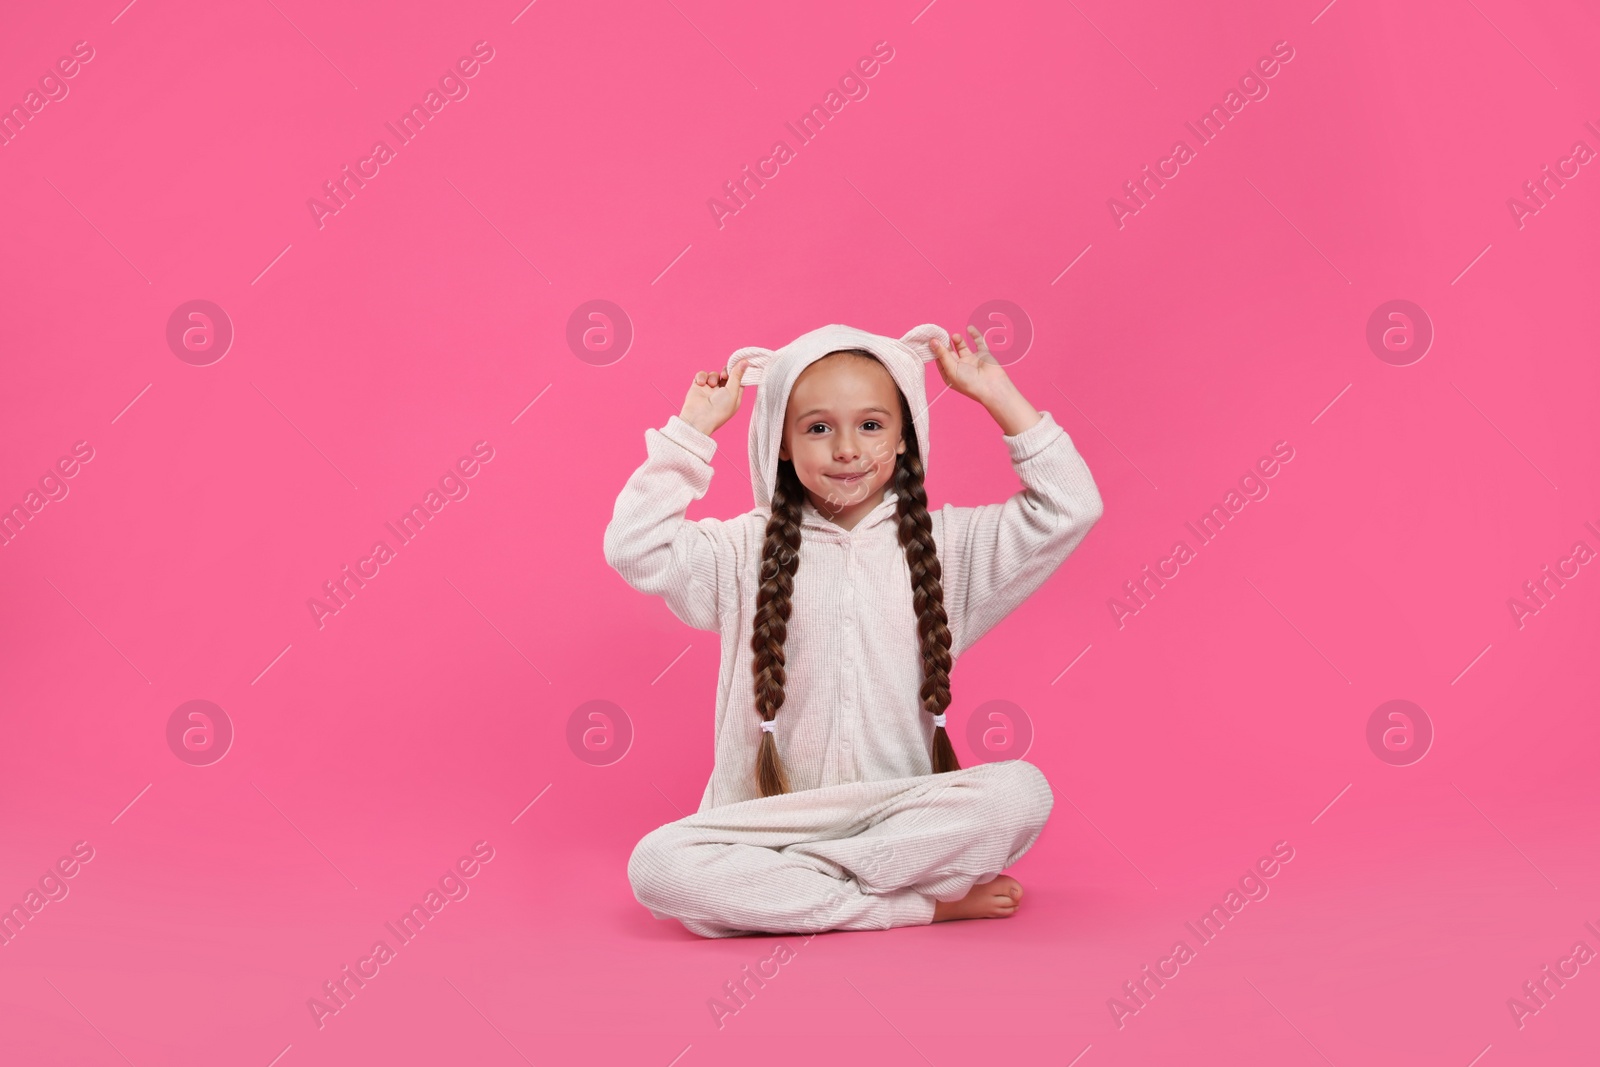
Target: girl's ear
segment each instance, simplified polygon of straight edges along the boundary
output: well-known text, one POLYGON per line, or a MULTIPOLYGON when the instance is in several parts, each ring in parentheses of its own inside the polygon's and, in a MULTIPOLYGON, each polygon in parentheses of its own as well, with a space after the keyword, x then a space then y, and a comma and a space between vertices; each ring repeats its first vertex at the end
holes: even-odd
POLYGON ((748 361, 741 380, 743 386, 757 386, 762 383, 765 369, 776 358, 776 353, 772 350, 756 346, 749 346, 736 350, 729 358, 725 368, 731 373, 735 364, 742 358, 748 361))

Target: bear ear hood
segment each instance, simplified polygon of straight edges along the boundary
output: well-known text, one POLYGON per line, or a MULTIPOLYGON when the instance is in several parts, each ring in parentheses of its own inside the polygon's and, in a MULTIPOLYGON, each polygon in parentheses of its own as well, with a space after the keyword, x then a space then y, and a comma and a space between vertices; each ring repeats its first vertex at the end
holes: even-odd
POLYGON ((784 420, 790 393, 800 373, 813 362, 836 350, 857 347, 875 355, 885 365, 913 413, 913 425, 925 469, 929 461, 930 441, 925 365, 937 359, 930 345, 935 338, 949 344, 948 330, 935 324, 919 325, 898 339, 839 324, 832 324, 807 332, 776 351, 753 345, 738 349, 727 360, 729 373, 740 359, 749 360, 742 379, 742 386, 757 386, 749 433, 749 467, 756 507, 770 507, 776 482, 784 420))

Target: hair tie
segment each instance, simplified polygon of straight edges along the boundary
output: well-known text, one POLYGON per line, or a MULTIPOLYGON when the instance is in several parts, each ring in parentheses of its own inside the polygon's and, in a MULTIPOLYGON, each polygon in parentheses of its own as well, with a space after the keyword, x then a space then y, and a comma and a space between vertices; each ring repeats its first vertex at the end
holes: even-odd
POLYGON ((945 713, 940 713, 935 715, 933 721, 936 728, 943 728, 946 724, 946 717, 945 713))
POLYGON ((767 733, 775 732, 775 720, 762 720, 760 723, 760 730, 767 733))

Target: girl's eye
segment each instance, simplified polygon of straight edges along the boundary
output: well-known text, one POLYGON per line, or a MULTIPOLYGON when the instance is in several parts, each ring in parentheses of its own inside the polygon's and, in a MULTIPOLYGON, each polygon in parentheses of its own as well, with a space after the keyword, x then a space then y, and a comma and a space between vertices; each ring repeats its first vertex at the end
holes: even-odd
POLYGON ((881 428, 881 424, 876 421, 878 420, 869 420, 863 425, 869 425, 873 427, 881 428))
POLYGON ((820 423, 816 423, 807 428, 807 433, 810 433, 810 431, 820 428, 826 428, 826 424, 820 423))

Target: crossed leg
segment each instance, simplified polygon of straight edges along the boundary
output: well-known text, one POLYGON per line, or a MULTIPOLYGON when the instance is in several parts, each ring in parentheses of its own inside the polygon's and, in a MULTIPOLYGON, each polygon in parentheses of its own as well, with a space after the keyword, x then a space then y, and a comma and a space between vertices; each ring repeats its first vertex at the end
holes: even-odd
POLYGON ((753 932, 793 933, 877 929, 931 923, 939 905, 962 901, 974 886, 991 881, 1033 846, 1054 802, 1043 773, 1024 761, 1012 760, 936 775, 847 784, 741 802, 698 813, 654 830, 636 845, 627 869, 637 899, 658 918, 674 918, 700 937, 724 937, 753 932))

